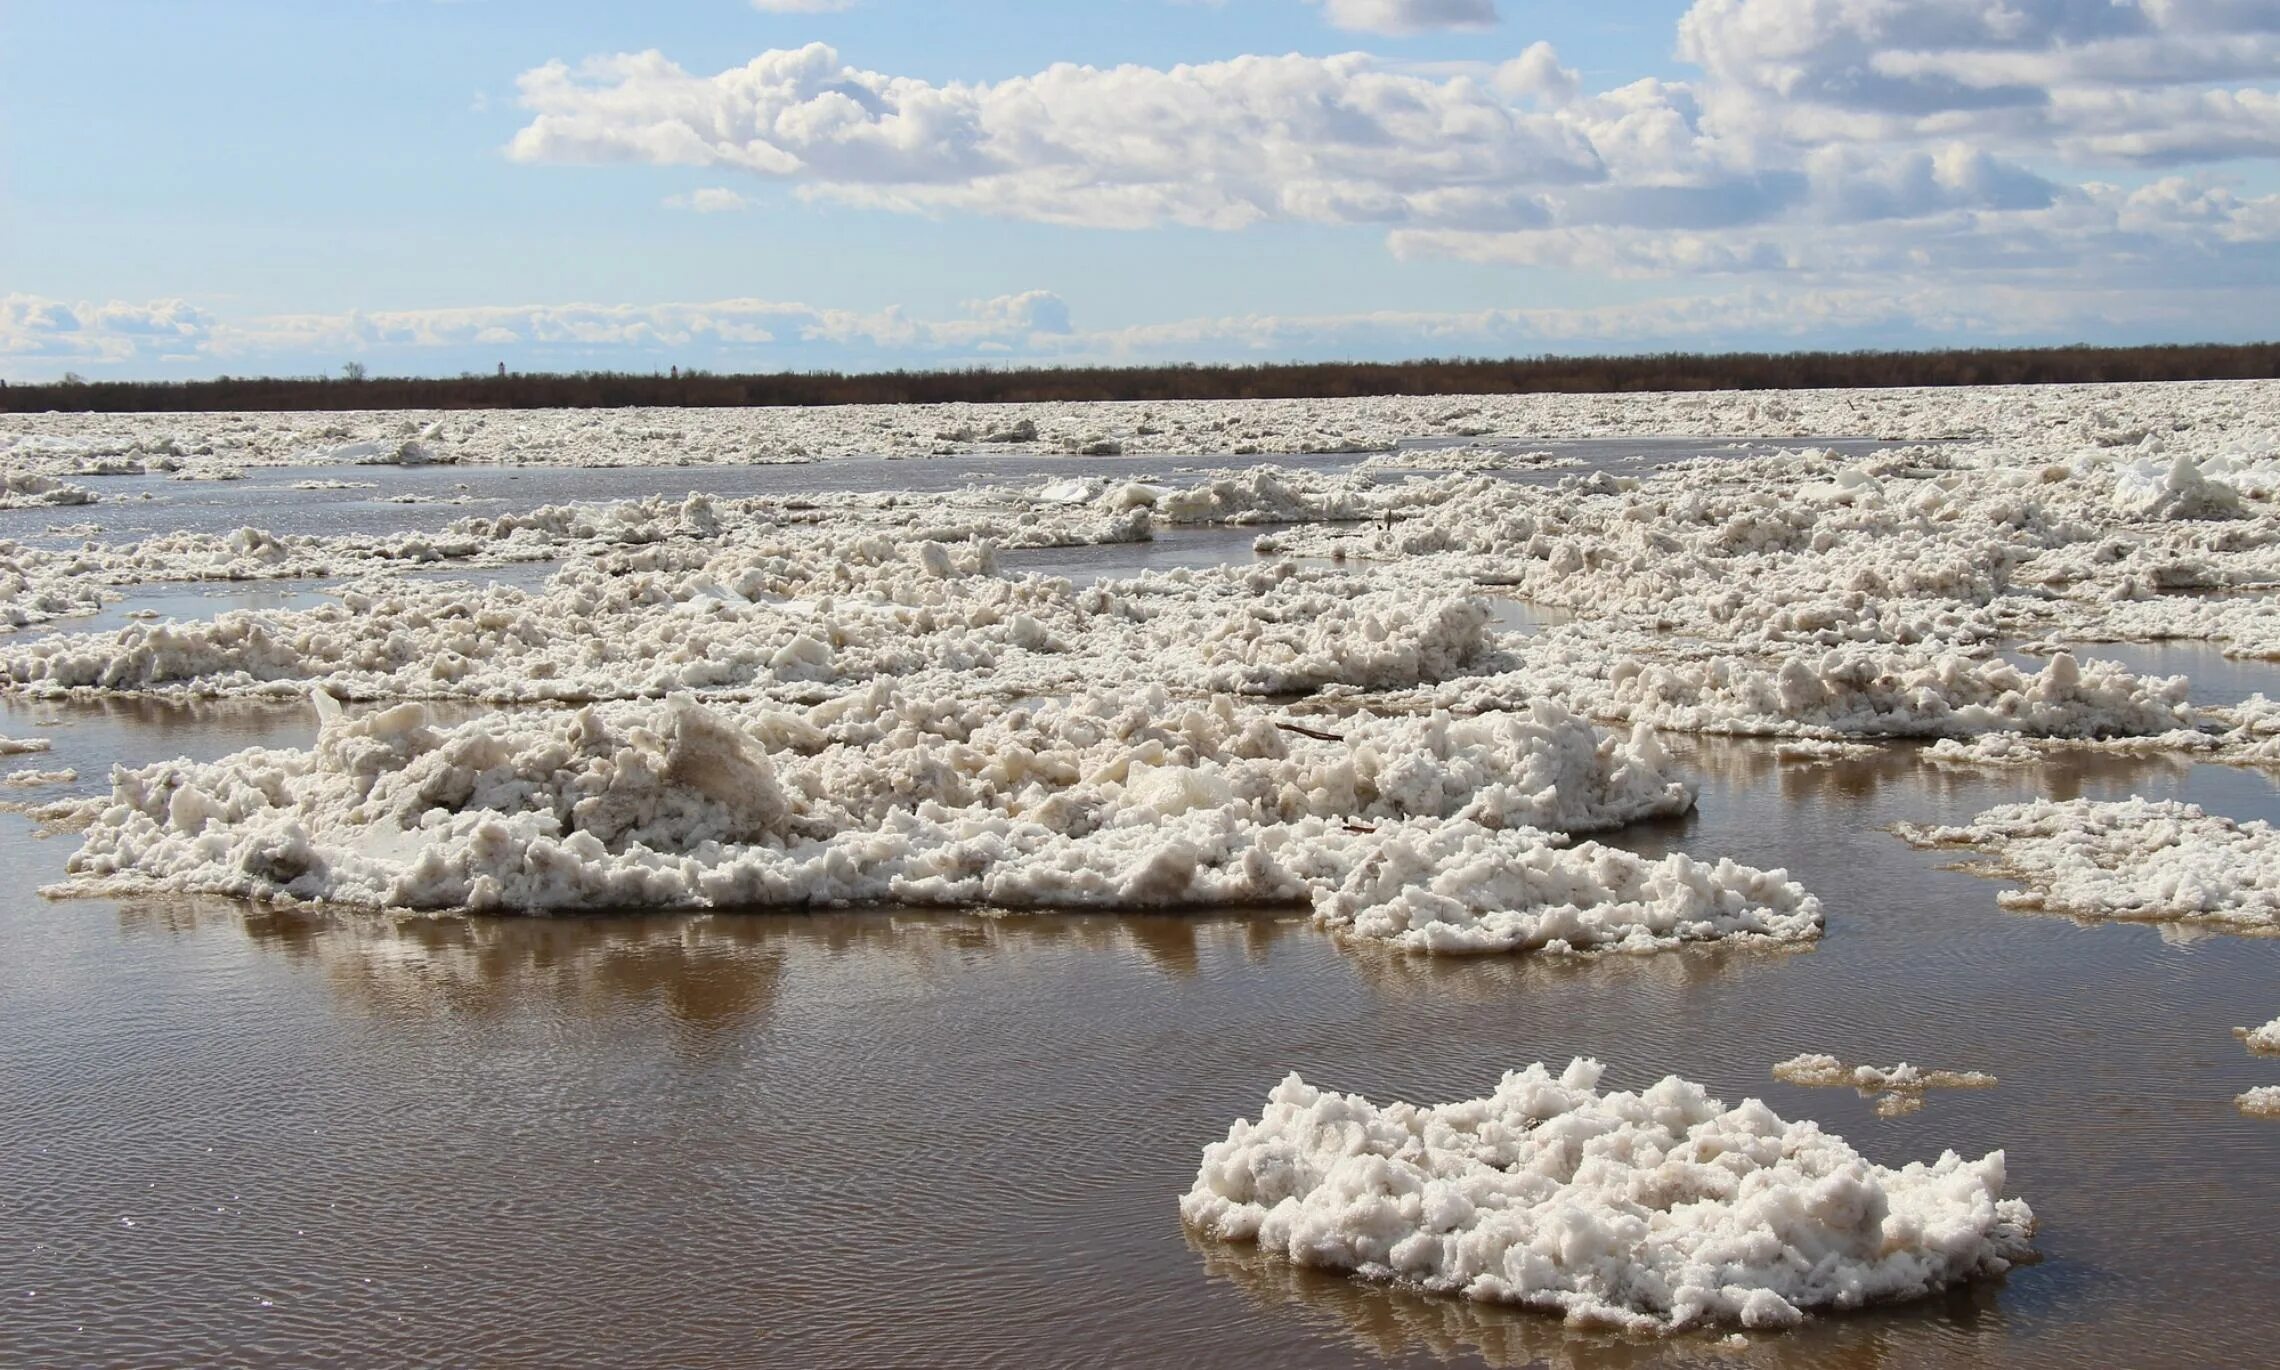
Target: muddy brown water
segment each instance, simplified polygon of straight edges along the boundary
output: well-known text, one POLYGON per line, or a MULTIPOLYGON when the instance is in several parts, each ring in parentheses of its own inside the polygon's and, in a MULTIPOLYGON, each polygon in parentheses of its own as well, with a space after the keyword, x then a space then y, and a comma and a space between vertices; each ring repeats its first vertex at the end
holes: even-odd
MULTIPOLYGON (((2232 1095, 2280 1076, 2229 1033, 2280 1011, 2280 942, 2003 912, 1990 883, 1888 835, 1894 819, 1954 819, 2031 794, 2178 795, 2238 817, 2280 816, 2271 776, 2232 768, 2074 756, 2028 771, 1940 771, 1898 746, 1864 763, 1782 765, 1760 744, 1702 743, 1690 757, 1704 784, 1697 816, 1614 834, 1618 844, 1786 865, 1827 901, 1829 935, 1806 952, 1689 951, 1644 958, 1437 960, 1337 947, 1291 913, 991 918, 900 913, 394 920, 174 899, 48 902, 35 894, 71 847, 0 815, 0 1363, 16 1366, 236 1364, 1211 1364, 1898 1365, 2255 1364, 2271 1354, 2280 1125, 2238 1115, 2232 1095), (1381 1099, 1445 1100, 1485 1092, 1506 1067, 1594 1054, 1629 1088, 1674 1071, 1822 1122, 1883 1163, 2000 1147, 2041 1221, 2041 1264, 1916 1305, 1824 1319, 1733 1352, 1701 1337, 1659 1342, 1574 1332, 1538 1315, 1362 1285, 1190 1238, 1175 1215, 1200 1151, 1287 1071, 1381 1099), (1994 1071, 1997 1089, 1934 1094, 1921 1114, 1885 1120, 1853 1092, 1778 1084, 1767 1068, 1799 1050, 1994 1071)), ((302 707, 111 705, 0 708, 0 733, 54 737, 43 767, 222 753, 257 742, 305 745, 313 724, 302 707)))

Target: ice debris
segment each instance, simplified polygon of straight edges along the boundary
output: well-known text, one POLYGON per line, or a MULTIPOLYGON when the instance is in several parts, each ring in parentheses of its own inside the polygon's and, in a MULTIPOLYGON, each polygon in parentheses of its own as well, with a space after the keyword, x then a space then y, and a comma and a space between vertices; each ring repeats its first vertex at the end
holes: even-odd
POLYGON ((1641 1092, 1600 1091, 1601 1064, 1579 1058, 1556 1076, 1539 1063, 1507 1074, 1488 1097, 1432 1106, 1386 1104, 1316 1089, 1293 1073, 1273 1090, 1259 1119, 1236 1121, 1225 1140, 1210 1145, 1180 1211, 1188 1226, 1221 1241, 1254 1243, 1297 1264, 1560 1313, 1571 1323, 1654 1333, 1722 1326, 1785 1328, 1815 1312, 1916 1298, 1980 1276, 1998 1275, 2030 1255, 2034 1216, 2025 1201, 2005 1197, 2004 1155, 1879 1167, 1810 1122, 1787 1122, 1753 1098, 1730 1110, 1700 1085, 1672 1076, 1641 1092))
POLYGON ((1878 1115, 1889 1117, 1915 1112, 1922 1108, 1926 1091, 1937 1089, 1980 1089, 1995 1086, 1997 1078, 1984 1072, 1926 1069, 1904 1062, 1891 1067, 1847 1066, 1834 1054, 1804 1053, 1772 1066, 1772 1075, 1778 1080, 1809 1087, 1852 1087, 1864 1097, 1874 1098, 1878 1115))

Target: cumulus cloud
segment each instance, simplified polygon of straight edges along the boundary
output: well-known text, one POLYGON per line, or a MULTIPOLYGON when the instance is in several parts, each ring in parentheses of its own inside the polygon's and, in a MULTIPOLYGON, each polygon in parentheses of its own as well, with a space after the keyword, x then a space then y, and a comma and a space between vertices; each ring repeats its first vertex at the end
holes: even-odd
POLYGON ((1495 0, 1308 0, 1322 6, 1327 22, 1340 29, 1387 35, 1405 35, 1438 30, 1476 30, 1494 26, 1499 19, 1495 0))
MULTIPOLYGON (((1691 154, 1685 143, 1591 122, 1652 123, 1652 112, 1605 104, 1527 108, 1468 78, 1439 79, 1386 69, 1364 55, 1253 57, 1169 68, 1056 65, 1034 75, 986 84, 938 84, 851 67, 827 45, 771 52, 711 77, 689 73, 656 52, 546 65, 520 77, 521 99, 533 116, 508 145, 509 156, 527 162, 644 162, 737 171, 798 183, 805 194, 908 211, 958 210, 1057 223, 1136 228, 1165 222, 1230 229, 1271 219, 1388 223, 1430 214, 1432 196, 1486 188, 1505 194, 1605 177, 1614 160, 1691 154)), ((1657 166, 1656 174, 1688 174, 1690 168, 1657 166)))

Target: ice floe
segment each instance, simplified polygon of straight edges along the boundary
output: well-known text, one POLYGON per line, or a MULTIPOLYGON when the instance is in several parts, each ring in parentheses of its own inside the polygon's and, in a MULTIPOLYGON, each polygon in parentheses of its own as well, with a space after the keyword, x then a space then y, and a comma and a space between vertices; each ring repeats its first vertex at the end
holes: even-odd
POLYGON ((1346 718, 1335 736, 1226 697, 1180 706, 1159 687, 1119 703, 1097 698, 1011 709, 902 697, 882 685, 808 709, 719 712, 680 695, 660 704, 491 714, 448 727, 417 703, 351 716, 320 694, 324 726, 311 750, 253 750, 207 764, 179 761, 114 773, 111 796, 82 806, 83 842, 59 894, 160 889, 377 907, 560 910, 638 906, 731 908, 865 903, 1150 908, 1277 902, 1307 905, 1338 935, 1421 951, 1649 951, 1702 940, 1801 941, 1819 934, 1820 905, 1780 873, 1672 856, 1655 862, 1562 836, 1686 810, 1694 798, 1651 733, 1613 737, 1553 705, 1488 718, 1346 718))
POLYGON ((2020 881, 2025 887, 1998 896, 2005 907, 2048 910, 2088 919, 2177 922, 2241 933, 2280 932, 2280 834, 2264 821, 2237 823, 2187 803, 2132 797, 2121 801, 2037 801, 1994 808, 1959 826, 1899 824, 1895 831, 1917 845, 1969 847, 1988 854, 1975 870, 2020 881))
POLYGON ((1968 1162, 1952 1154, 1895 1169, 1875 1165, 1811 1122, 1787 1122, 1754 1098, 1730 1109, 1699 1085, 1672 1076, 1641 1092, 1600 1091, 1600 1063, 1577 1059, 1556 1076, 1540 1064, 1507 1074, 1488 1097, 1438 1105, 1386 1104, 1321 1090, 1292 1074, 1273 1090, 1259 1119, 1236 1121, 1225 1140, 1210 1145, 1179 1211, 1188 1226, 1221 1241, 1251 1243, 1294 1263, 1560 1313, 1571 1323, 1652 1332, 1733 1325, 1768 1329, 1794 1325, 1812 1313, 1914 1298, 1978 1277, 1999 1274, 2030 1254, 2034 1218, 2025 1201, 2006 1197, 2003 1153, 1968 1162))

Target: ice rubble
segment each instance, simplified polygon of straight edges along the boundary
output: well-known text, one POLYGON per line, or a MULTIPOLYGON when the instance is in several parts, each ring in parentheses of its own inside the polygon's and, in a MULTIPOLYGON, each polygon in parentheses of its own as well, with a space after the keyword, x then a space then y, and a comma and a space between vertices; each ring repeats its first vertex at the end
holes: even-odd
POLYGON ((1328 685, 1379 690, 1441 679, 1464 669, 1489 648, 1488 609, 1475 597, 1420 602, 1349 579, 1282 567, 1086 588, 1043 577, 1008 578, 978 570, 935 543, 907 549, 884 543, 793 566, 747 561, 682 576, 571 568, 535 594, 512 587, 401 583, 343 592, 340 603, 299 611, 235 612, 205 622, 136 624, 110 633, 44 639, 0 648, 0 680, 42 695, 84 688, 220 695, 293 693, 317 683, 345 697, 576 701, 661 695, 677 690, 808 699, 889 677, 1009 696, 1066 691, 1104 680, 1157 680, 1200 693, 1304 694, 1328 685))
POLYGON ((2237 1096, 2236 1103, 2241 1112, 2250 1116, 2267 1117, 2280 1117, 2280 1086, 2259 1086, 2251 1089, 2237 1096))
POLYGON ((1781 874, 1672 857, 1656 863, 1558 836, 1686 810, 1693 798, 1650 733, 1614 738, 1554 706, 1477 719, 1350 717, 1336 737, 1290 726, 1230 698, 1178 706, 1159 688, 1121 705, 1095 699, 1014 709, 902 697, 883 685, 809 709, 722 714, 681 695, 657 705, 490 715, 447 728, 416 703, 349 718, 321 695, 326 720, 314 749, 250 751, 208 765, 182 761, 114 773, 112 796, 84 806, 85 837, 59 893, 173 890, 380 907, 557 910, 629 906, 730 907, 893 901, 926 905, 1169 907, 1311 900, 1320 921, 1342 935, 1426 951, 1653 949, 1715 937, 1794 941, 1818 935, 1820 906, 1781 874))
POLYGON ((1976 1277, 1999 1274, 2030 1255, 2034 1218, 2025 1201, 2006 1197, 2003 1153, 1966 1163, 1953 1153, 1893 1170, 1875 1165, 1811 1122, 1786 1122, 1754 1098, 1731 1110, 1696 1084, 1672 1076, 1641 1092, 1600 1091, 1601 1064, 1579 1058, 1556 1077, 1540 1064, 1507 1074, 1488 1097, 1441 1105, 1389 1104, 1318 1090, 1293 1073, 1273 1090, 1259 1119, 1236 1121, 1225 1140, 1209 1145, 1180 1215, 1189 1226, 1224 1242, 1252 1242, 1295 1263, 1561 1313, 1571 1323, 1655 1333, 1721 1325, 1792 1326, 1810 1313, 1918 1297, 1976 1277))
POLYGON ((2048 910, 2091 919, 2184 922, 2236 933, 2280 932, 2280 834, 2261 821, 2238 823, 2177 801, 2156 801, 2134 796, 2123 801, 2036 801, 1993 808, 1960 826, 1897 825, 1894 831, 1919 846, 1969 846, 1989 854, 1974 870, 2020 880, 2027 888, 1999 896, 2005 907, 2048 910))
POLYGON ((1771 1073, 1777 1080, 1809 1087, 1850 1087, 1875 1101, 1879 1116, 1898 1116, 1922 1109, 1925 1092, 1935 1089, 1977 1089, 1995 1086, 1997 1078, 1984 1072, 1926 1069, 1904 1062, 1887 1068, 1867 1065, 1846 1066, 1837 1056, 1819 1053, 1804 1053, 1774 1065, 1771 1073))
POLYGON ((0 736, 0 756, 10 756, 45 752, 51 749, 52 741, 46 738, 18 739, 0 736))
MULTIPOLYGON (((142 581, 303 577, 349 580, 339 604, 0 643, 0 684, 20 694, 113 691, 542 703, 643 702, 586 716, 547 714, 556 743, 499 730, 511 755, 585 746, 569 737, 678 736, 658 700, 693 692, 740 729, 817 708, 866 709, 878 682, 967 711, 1149 683, 1168 690, 1161 713, 1212 709, 1211 695, 1317 696, 1316 709, 1510 718, 1543 707, 1608 724, 1780 738, 1786 757, 1822 759, 1886 738, 1926 738, 1932 759, 1984 765, 2057 745, 2150 748, 2255 762, 2280 739, 2261 699, 2203 721, 2185 683, 2062 652, 2027 670, 1995 655, 2005 642, 2134 640, 2207 632, 2238 655, 2280 650, 2280 383, 1971 391, 581 414, 36 416, 0 419, 0 461, 35 474, 416 460, 607 465, 1118 446, 1123 452, 1383 451, 1399 438, 1511 441, 1572 434, 1865 432, 1910 440, 1872 452, 1732 450, 1647 471, 1526 485, 1481 469, 1431 475, 1408 450, 1344 474, 1258 468, 1152 481, 1067 475, 916 498, 890 493, 553 505, 388 536, 173 535, 68 548, 0 543, 0 625, 41 625, 142 581), (1006 549, 1141 541, 1170 526, 1278 524, 1253 564, 1084 584, 1005 569, 1006 549), (560 564, 537 589, 414 580, 401 567, 560 564), (1488 592, 1576 612, 1526 637, 1497 632, 1488 592)), ((648 899, 788 898, 783 851, 813 846, 832 897, 1057 899, 1063 882, 1122 900, 1123 828, 1035 816, 1010 800, 933 799, 865 816, 906 825, 896 857, 840 877, 854 831, 669 832, 592 854, 551 771, 501 809, 442 806, 443 864, 423 875, 327 826, 353 769, 313 756, 267 762, 291 791, 189 831, 127 802, 92 838, 150 844, 164 879, 373 902, 648 899), (275 828, 330 863, 303 869, 237 847, 275 828), (477 837, 569 873, 491 879, 477 837), (980 861, 959 875, 923 861, 980 861)), ((1525 832, 1588 830, 1574 815, 1324 808, 1210 818, 1224 758, 1147 781, 1202 796, 1173 814, 1118 796, 1110 812, 1147 812, 1195 857, 1194 897, 1304 898, 1345 934, 1440 948, 1658 945, 1696 935, 1806 936, 1819 911, 1777 872, 1643 860, 1525 832)), ((772 773, 798 777, 815 757, 778 739, 764 752, 772 773)), ((1318 712, 1308 717, 1358 749, 1372 738, 1318 712)))

